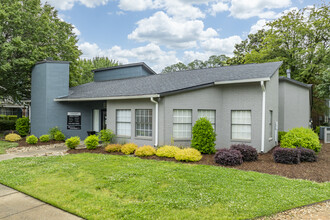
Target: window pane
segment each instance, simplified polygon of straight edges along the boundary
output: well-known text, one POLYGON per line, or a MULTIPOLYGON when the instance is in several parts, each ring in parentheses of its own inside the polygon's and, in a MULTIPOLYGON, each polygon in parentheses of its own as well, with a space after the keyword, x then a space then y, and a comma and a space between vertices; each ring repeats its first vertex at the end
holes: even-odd
POLYGON ((117 131, 117 135, 127 136, 131 136, 131 110, 117 110, 116 113, 117 114, 116 117, 117 131))
POLYGON ((152 110, 150 109, 138 109, 135 111, 136 123, 136 130, 135 135, 137 136, 141 136, 152 137, 152 110))
POLYGON ((245 140, 251 140, 251 111, 249 110, 239 110, 237 111, 232 111, 232 139, 245 140))
POLYGON ((192 110, 181 110, 183 109, 178 110, 174 109, 176 110, 173 110, 173 137, 176 138, 191 138, 192 120, 192 110))

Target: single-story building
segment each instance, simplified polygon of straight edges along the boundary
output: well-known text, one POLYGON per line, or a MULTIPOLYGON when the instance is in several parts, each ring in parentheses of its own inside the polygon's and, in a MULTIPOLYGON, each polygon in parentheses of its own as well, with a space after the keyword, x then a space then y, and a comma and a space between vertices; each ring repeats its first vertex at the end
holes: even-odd
POLYGON ((87 131, 100 131, 100 129, 108 128, 114 131, 118 142, 133 142, 139 145, 154 145, 158 146, 168 144, 174 141, 174 145, 189 146, 192 135, 192 128, 196 120, 200 117, 207 117, 211 122, 217 135, 216 148, 224 148, 236 143, 246 143, 254 147, 260 152, 266 152, 276 145, 278 130, 287 130, 298 126, 308 127, 310 116, 311 86, 283 77, 279 77, 279 68, 283 62, 276 62, 257 64, 250 64, 184 71, 162 74, 157 74, 144 63, 138 63, 94 70, 94 82, 89 83, 69 88, 69 62, 45 60, 36 64, 32 72, 31 117, 31 133, 38 136, 45 134, 51 127, 58 126, 67 137, 80 136, 83 140, 87 135, 87 131))

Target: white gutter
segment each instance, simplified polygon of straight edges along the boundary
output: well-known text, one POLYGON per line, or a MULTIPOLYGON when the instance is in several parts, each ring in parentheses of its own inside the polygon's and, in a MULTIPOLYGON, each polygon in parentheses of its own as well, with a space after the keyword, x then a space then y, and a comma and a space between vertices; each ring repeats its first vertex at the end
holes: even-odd
POLYGON ((260 81, 260 83, 262 90, 262 125, 261 129, 262 127, 261 138, 261 150, 262 154, 264 152, 265 136, 265 112, 266 104, 265 106, 266 98, 266 92, 265 85, 264 81, 260 81))
POLYGON ((152 98, 156 98, 161 96, 159 94, 155 94, 153 95, 146 95, 128 96, 124 96, 106 97, 88 98, 67 98, 69 99, 63 98, 55 98, 54 101, 59 101, 57 102, 66 101, 89 101, 106 100, 114 100, 131 99, 135 99, 152 98))
POLYGON ((242 83, 256 82, 263 81, 270 81, 270 78, 256 78, 252 79, 248 79, 240 80, 222 81, 214 82, 215 85, 227 84, 242 83))
POLYGON ((158 116, 159 106, 157 100, 156 102, 152 96, 151 99, 150 97, 151 102, 155 103, 155 145, 153 146, 157 147, 158 145, 158 126, 159 120, 158 116))

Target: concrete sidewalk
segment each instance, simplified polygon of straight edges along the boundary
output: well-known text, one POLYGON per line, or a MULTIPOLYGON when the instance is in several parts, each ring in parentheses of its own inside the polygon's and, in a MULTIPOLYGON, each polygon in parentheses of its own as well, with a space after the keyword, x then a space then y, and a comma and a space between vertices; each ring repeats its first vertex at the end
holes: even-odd
POLYGON ((81 218, 47 204, 24 194, 15 190, 0 184, 0 219, 9 220, 61 220, 65 219, 66 220, 77 220, 81 218))

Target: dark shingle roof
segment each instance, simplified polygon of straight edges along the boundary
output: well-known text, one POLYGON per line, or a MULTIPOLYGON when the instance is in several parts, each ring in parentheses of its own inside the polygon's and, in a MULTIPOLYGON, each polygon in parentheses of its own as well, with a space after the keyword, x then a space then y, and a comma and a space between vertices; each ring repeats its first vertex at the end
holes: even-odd
POLYGON ((312 84, 306 84, 296 80, 282 76, 280 76, 279 79, 280 81, 284 81, 292 83, 300 86, 305 87, 309 89, 312 87, 312 84))
POLYGON ((243 80, 250 79, 269 78, 278 70, 282 63, 283 62, 270 62, 272 63, 250 64, 203 69, 183 71, 170 73, 153 75, 133 78, 115 80, 99 82, 93 82, 70 88, 70 92, 69 96, 59 98, 62 99, 98 98, 107 97, 130 96, 161 94, 177 91, 210 84, 211 85, 215 82, 226 81, 243 80))

